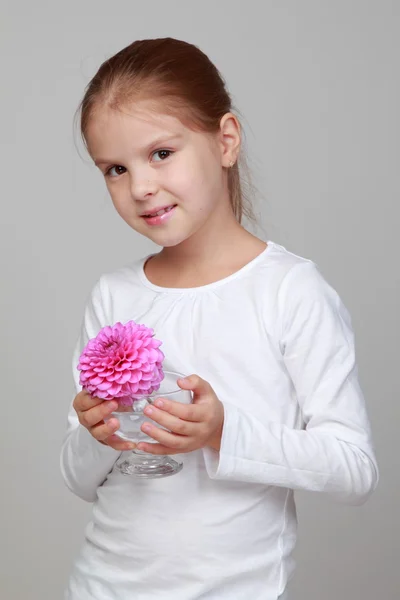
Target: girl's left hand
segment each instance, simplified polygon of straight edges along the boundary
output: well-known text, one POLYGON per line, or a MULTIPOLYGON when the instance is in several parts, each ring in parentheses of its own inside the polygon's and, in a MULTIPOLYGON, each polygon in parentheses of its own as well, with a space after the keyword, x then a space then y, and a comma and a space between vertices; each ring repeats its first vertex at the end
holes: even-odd
POLYGON ((140 429, 158 443, 147 443, 141 442, 137 445, 137 449, 154 455, 166 455, 186 453, 208 446, 219 452, 224 418, 224 409, 222 404, 209 383, 196 375, 192 375, 178 380, 178 384, 181 389, 193 391, 193 403, 188 405, 160 397, 150 406, 146 407, 144 413, 157 423, 170 431, 166 431, 149 422, 144 423, 140 429))

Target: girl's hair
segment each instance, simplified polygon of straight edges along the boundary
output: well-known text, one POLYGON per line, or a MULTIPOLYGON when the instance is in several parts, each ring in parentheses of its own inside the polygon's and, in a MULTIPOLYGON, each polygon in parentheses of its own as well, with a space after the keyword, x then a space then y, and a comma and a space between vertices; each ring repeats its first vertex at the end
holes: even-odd
MULTIPOLYGON (((161 102, 165 113, 175 116, 184 124, 194 130, 213 133, 219 130, 220 121, 224 114, 232 111, 232 101, 221 75, 215 66, 201 50, 192 44, 171 38, 160 38, 135 41, 104 62, 100 67, 86 88, 84 96, 78 108, 80 112, 80 128, 84 144, 88 149, 87 134, 88 125, 96 110, 105 106, 115 109, 122 109, 138 99, 161 102)), ((245 196, 238 162, 228 170, 228 185, 231 203, 236 218, 240 223, 244 215, 250 220, 254 220, 251 202, 245 196)), ((241 155, 241 162, 246 169, 245 158, 241 155)))

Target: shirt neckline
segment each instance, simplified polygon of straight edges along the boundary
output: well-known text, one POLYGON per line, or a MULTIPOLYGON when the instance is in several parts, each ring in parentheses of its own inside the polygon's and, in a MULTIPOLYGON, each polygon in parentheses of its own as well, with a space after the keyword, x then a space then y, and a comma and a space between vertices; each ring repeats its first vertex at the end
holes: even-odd
POLYGON ((229 282, 244 274, 262 261, 265 256, 271 252, 274 245, 274 242, 267 240, 267 247, 258 255, 238 270, 228 276, 211 283, 200 286, 179 288, 173 287, 172 288, 168 287, 159 286, 151 282, 147 277, 144 270, 145 262, 151 257, 155 256, 157 253, 151 253, 143 257, 139 262, 139 267, 138 271, 141 282, 147 287, 155 291, 165 293, 191 293, 209 290, 216 288, 229 282))

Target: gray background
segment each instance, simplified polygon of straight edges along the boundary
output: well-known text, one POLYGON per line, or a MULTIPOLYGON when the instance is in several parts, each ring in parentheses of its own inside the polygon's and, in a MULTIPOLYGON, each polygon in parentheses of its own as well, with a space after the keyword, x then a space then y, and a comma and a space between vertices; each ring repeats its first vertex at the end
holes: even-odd
POLYGON ((127 227, 113 208, 100 175, 75 149, 71 120, 85 85, 103 60, 137 38, 172 36, 200 45, 225 75, 236 104, 244 114, 250 163, 260 194, 261 235, 285 245, 292 251, 314 259, 350 308, 357 337, 359 367, 373 428, 381 474, 380 486, 365 506, 356 509, 333 504, 328 498, 309 494, 298 494, 299 519, 298 568, 292 587, 294 600, 394 600, 400 597, 398 422, 399 305, 399 253, 396 236, 399 223, 399 137, 400 10, 398 1, 215 1, 115 2, 70 0, 66 2, 1 2, 1 262, 1 353, 2 451, 1 534, 3 550, 0 597, 6 600, 59 600, 91 507, 65 490, 58 470, 59 450, 73 391, 70 364, 86 297, 98 276, 156 248, 127 227))

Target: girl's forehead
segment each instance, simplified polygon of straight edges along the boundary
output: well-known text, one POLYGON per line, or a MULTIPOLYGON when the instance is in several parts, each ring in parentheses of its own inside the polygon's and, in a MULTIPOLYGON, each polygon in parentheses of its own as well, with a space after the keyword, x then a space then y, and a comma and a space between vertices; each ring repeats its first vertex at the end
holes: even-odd
POLYGON ((188 129, 177 117, 162 111, 162 106, 142 102, 136 103, 116 108, 106 107, 100 107, 96 109, 88 126, 88 131, 101 130, 103 134, 109 130, 119 131, 127 129, 141 133, 174 134, 178 134, 183 135, 188 129))

